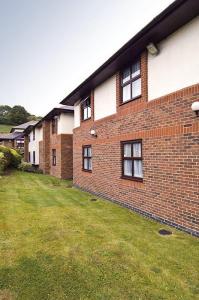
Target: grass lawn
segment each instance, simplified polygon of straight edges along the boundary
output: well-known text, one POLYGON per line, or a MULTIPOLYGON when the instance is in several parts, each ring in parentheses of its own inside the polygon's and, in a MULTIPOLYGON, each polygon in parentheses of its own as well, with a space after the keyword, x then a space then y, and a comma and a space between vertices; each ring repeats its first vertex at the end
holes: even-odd
POLYGON ((9 133, 10 131, 13 126, 14 125, 10 125, 0 124, 0 133, 9 133))
POLYGON ((97 299, 102 300, 114 299, 123 300, 127 299, 146 300, 176 299, 187 300, 199 299, 199 240, 189 235, 172 229, 174 234, 170 236, 159 236, 158 229, 168 227, 144 218, 126 209, 99 198, 95 201, 90 201, 94 196, 71 187, 71 181, 59 180, 49 176, 24 173, 15 171, 9 175, 0 178, 0 299, 51 300, 67 299, 82 300, 88 299, 93 300, 97 299))

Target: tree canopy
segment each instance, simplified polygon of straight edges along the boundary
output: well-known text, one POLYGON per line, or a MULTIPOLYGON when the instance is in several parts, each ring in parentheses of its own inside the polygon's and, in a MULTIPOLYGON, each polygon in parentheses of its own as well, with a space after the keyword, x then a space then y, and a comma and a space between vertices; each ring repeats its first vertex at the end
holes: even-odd
POLYGON ((18 105, 11 107, 7 105, 0 105, 0 124, 6 124, 19 125, 23 123, 27 122, 31 120, 37 120, 41 118, 34 115, 32 115, 26 111, 26 109, 22 106, 18 105))

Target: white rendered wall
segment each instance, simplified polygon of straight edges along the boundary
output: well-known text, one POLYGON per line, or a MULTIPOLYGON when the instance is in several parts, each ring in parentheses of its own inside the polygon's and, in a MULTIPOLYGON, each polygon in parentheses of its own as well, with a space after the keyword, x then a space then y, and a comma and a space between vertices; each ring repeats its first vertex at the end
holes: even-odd
POLYGON ((116 113, 116 75, 115 75, 110 78, 97 87, 94 91, 94 116, 95 120, 97 120, 113 114, 116 113))
POLYGON ((79 127, 80 125, 80 104, 79 102, 75 104, 74 107, 74 128, 79 127))
POLYGON ((30 157, 31 161, 30 161, 33 165, 33 151, 35 151, 35 165, 39 165, 39 140, 40 142, 43 138, 43 131, 42 127, 38 127, 40 128, 35 128, 35 140, 33 140, 33 131, 31 131, 29 137, 30 135, 30 140, 28 148, 28 150, 30 153, 30 157))
POLYGON ((197 17, 164 40, 158 45, 160 52, 157 56, 153 56, 148 53, 148 89, 149 101, 176 91, 183 88, 190 86, 194 84, 199 83, 199 17, 197 17))
POLYGON ((65 113, 61 113, 58 119, 58 134, 71 134, 73 133, 74 123, 74 118, 73 114, 69 113, 63 114, 65 113))

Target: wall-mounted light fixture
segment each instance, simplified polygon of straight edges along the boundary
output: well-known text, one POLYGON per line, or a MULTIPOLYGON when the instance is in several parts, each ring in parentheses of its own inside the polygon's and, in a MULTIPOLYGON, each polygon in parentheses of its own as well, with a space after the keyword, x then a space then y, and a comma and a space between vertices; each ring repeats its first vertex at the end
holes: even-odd
POLYGON ((97 135, 95 129, 91 129, 90 132, 90 133, 93 137, 97 137, 97 135))
POLYGON ((153 43, 151 43, 147 45, 147 49, 150 54, 154 56, 158 55, 159 51, 158 47, 153 43))
POLYGON ((193 102, 191 106, 192 111, 196 113, 196 117, 197 115, 199 118, 199 101, 195 101, 197 102, 193 102))

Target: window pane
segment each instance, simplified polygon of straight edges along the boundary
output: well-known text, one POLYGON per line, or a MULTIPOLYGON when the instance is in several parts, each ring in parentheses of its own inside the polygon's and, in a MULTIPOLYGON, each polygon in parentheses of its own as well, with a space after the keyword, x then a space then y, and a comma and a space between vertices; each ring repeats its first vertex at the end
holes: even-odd
POLYGON ((131 144, 124 144, 124 157, 131 157, 131 144))
POLYGON ((132 176, 132 161, 130 160, 124 160, 124 175, 128 176, 132 176))
POLYGON ((134 98, 141 95, 141 78, 138 79, 133 82, 132 83, 132 97, 134 98))
POLYGON ((91 157, 92 155, 91 147, 90 147, 86 149, 88 150, 88 156, 91 157))
POLYGON ((87 157, 88 155, 88 150, 87 152, 88 148, 84 148, 84 157, 87 157))
POLYGON ((87 115, 87 108, 86 106, 83 110, 83 116, 84 120, 88 118, 87 115))
POLYGON ((139 75, 140 75, 140 61, 137 61, 137 62, 133 64, 132 69, 132 78, 134 78, 139 75))
POLYGON ((91 116, 91 107, 88 107, 87 110, 87 118, 90 118, 91 116))
POLYGON ((88 159, 86 157, 84 160, 84 169, 86 169, 87 171, 88 167, 88 159))
POLYGON ((123 102, 128 101, 126 100, 130 100, 131 96, 131 85, 129 84, 124 87, 123 88, 123 102))
POLYGON ((92 159, 88 159, 88 169, 91 170, 92 170, 92 159))
POLYGON ((130 68, 129 68, 125 70, 124 69, 122 76, 122 82, 123 84, 128 81, 130 80, 130 68))
POLYGON ((142 162, 141 160, 134 160, 134 177, 144 178, 143 177, 142 162))
POLYGON ((134 143, 133 146, 133 156, 136 157, 141 157, 141 143, 134 143))

